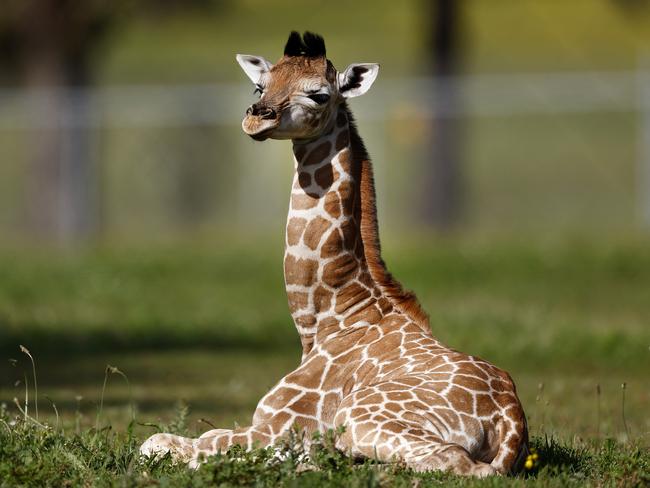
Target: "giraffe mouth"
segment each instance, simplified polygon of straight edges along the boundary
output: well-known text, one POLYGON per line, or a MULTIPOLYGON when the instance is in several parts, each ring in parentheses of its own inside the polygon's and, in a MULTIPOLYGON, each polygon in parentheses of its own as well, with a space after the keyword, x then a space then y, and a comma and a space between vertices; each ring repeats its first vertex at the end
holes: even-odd
POLYGON ((263 141, 269 138, 271 134, 279 125, 279 120, 268 120, 253 116, 246 116, 242 123, 242 128, 244 132, 256 141, 263 141))
POLYGON ((275 127, 267 129, 266 129, 260 132, 253 134, 249 134, 250 137, 257 141, 263 141, 269 138, 270 134, 275 128, 275 127))

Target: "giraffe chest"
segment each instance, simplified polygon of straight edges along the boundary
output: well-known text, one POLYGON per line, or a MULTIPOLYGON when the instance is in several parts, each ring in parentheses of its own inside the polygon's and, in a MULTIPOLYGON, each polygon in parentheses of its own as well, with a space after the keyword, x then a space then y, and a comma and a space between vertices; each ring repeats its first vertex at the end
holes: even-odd
POLYGON ((283 420, 287 415, 301 426, 313 426, 315 421, 320 428, 330 428, 336 411, 342 399, 354 390, 365 386, 371 383, 406 374, 410 359, 399 357, 401 353, 400 345, 404 339, 402 333, 396 331, 388 332, 377 325, 352 327, 334 334, 331 338, 316 346, 307 356, 300 367, 285 377, 260 401, 255 416, 255 422, 263 422, 280 415, 283 420))
POLYGON ((290 374, 282 380, 263 397, 259 403, 255 413, 253 424, 270 422, 276 424, 281 423, 289 428, 293 425, 298 425, 309 432, 326 430, 333 427, 334 416, 343 398, 353 387, 351 383, 346 384, 346 376, 349 377, 355 366, 351 364, 344 366, 329 364, 322 356, 307 361, 296 371, 290 374))

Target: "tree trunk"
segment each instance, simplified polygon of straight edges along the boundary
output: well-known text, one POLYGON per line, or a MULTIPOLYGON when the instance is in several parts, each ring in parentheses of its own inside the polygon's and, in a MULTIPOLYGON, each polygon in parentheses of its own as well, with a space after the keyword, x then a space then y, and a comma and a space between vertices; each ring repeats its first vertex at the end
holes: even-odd
POLYGON ((432 0, 430 39, 434 79, 432 89, 434 94, 433 103, 433 116, 430 126, 429 164, 426 165, 423 179, 424 183, 424 194, 422 200, 422 216, 425 224, 443 232, 451 230, 459 221, 462 191, 461 184, 460 138, 461 126, 458 116, 460 103, 458 89, 455 82, 459 60, 459 0, 432 0))
POLYGON ((30 169, 27 196, 28 220, 33 236, 44 242, 54 242, 65 245, 90 237, 96 228, 97 198, 96 180, 90 144, 91 129, 88 125, 89 107, 85 89, 88 81, 86 62, 82 59, 66 59, 66 55, 54 46, 50 49, 30 51, 24 58, 25 82, 32 101, 32 132, 30 136, 30 169))

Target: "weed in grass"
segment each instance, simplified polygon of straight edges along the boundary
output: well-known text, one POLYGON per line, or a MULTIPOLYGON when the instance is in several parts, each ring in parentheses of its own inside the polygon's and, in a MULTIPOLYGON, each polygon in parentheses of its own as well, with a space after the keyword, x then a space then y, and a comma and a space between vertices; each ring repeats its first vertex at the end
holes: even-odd
POLYGON ((59 413, 55 403, 54 402, 49 396, 45 395, 45 397, 50 403, 54 411, 55 415, 56 421, 54 429, 57 430, 59 429, 60 421, 59 413))
POLYGON ((540 382, 538 385, 538 390, 537 395, 535 399, 536 404, 535 407, 535 416, 538 423, 540 433, 543 433, 545 429, 545 416, 546 410, 545 408, 548 403, 544 397, 544 383, 540 382))
POLYGON ((208 425, 211 429, 217 429, 218 427, 208 420, 202 417, 198 419, 198 422, 201 423, 208 425))
POLYGON ((600 440, 601 410, 601 388, 599 383, 596 386, 596 438, 600 440))
POLYGON ((164 430, 166 432, 178 435, 188 435, 187 425, 187 421, 190 411, 189 407, 184 401, 179 401, 176 405, 175 414, 175 418, 168 424, 164 430))
POLYGON ((127 376, 115 366, 107 365, 105 369, 104 381, 102 387, 100 398, 100 402, 96 418, 95 429, 99 430, 99 421, 103 410, 104 398, 109 374, 116 374, 122 377, 126 382, 129 393, 129 402, 131 414, 131 424, 135 423, 135 409, 131 385, 127 376))
MULTIPOLYGON (((30 352, 27 348, 20 344, 20 349, 23 353, 29 357, 32 367, 34 383, 34 388, 35 392, 34 397, 35 417, 38 422, 39 417, 38 408, 38 388, 36 372, 35 363, 34 359, 30 352)), ((27 401, 24 408, 27 413, 27 401)))
POLYGON ((630 434, 629 429, 627 423, 625 412, 625 395, 627 387, 626 381, 621 384, 621 413, 624 430, 625 432, 626 440, 630 440, 630 434))

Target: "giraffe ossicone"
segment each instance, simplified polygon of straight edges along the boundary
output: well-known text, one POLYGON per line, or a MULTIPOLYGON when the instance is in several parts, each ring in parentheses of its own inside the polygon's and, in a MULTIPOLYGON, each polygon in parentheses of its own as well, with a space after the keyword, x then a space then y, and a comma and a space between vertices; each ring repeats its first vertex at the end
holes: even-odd
POLYGON ((237 60, 260 94, 259 100, 248 108, 241 127, 253 139, 292 139, 295 168, 286 231, 284 274, 290 311, 301 339, 303 351, 301 364, 260 399, 250 427, 210 430, 195 440, 168 434, 155 434, 140 447, 143 455, 170 451, 175 458, 195 465, 203 458, 237 444, 247 447, 273 445, 296 426, 309 434, 345 426, 337 447, 356 457, 377 458, 381 461, 399 460, 415 470, 449 470, 457 474, 481 476, 514 472, 527 454, 527 429, 525 416, 510 375, 484 360, 448 348, 432 336, 428 320, 413 294, 406 292, 387 270, 381 258, 371 163, 345 100, 366 93, 380 69, 377 64, 353 64, 340 73, 326 57, 324 40, 316 34, 291 32, 283 56, 275 65, 258 56, 237 55, 237 60))

